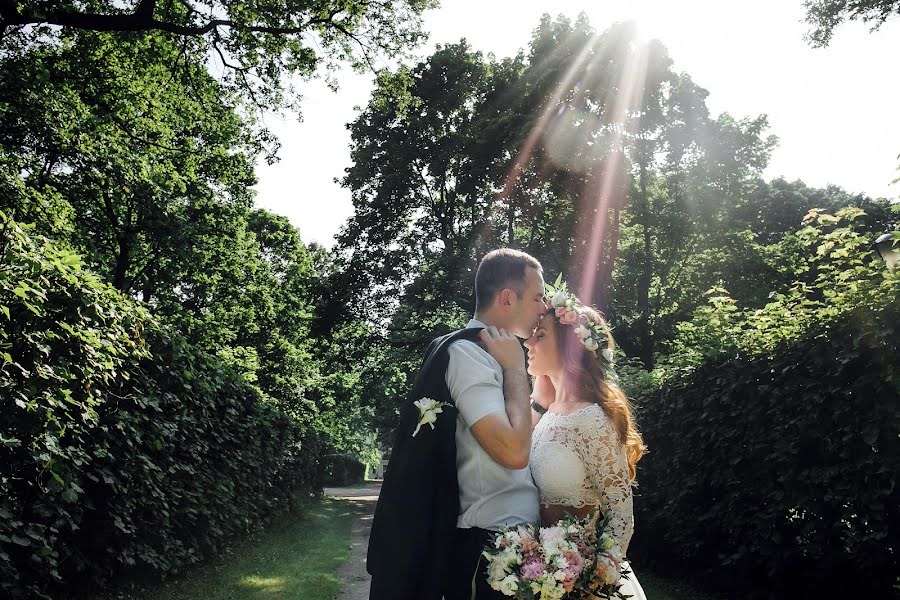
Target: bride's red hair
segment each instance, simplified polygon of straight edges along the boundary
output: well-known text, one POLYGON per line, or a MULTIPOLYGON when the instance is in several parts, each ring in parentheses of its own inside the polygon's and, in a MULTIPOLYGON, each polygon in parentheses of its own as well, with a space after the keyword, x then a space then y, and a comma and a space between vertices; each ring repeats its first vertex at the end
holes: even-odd
MULTIPOLYGON (((555 331, 557 346, 561 350, 562 360, 568 381, 574 382, 573 389, 582 400, 595 402, 600 405, 615 427, 619 440, 625 448, 631 481, 635 481, 636 475, 635 466, 647 449, 636 426, 631 405, 626 395, 614 382, 609 380, 601 364, 601 358, 587 351, 575 333, 572 326, 562 325, 557 320, 555 331)), ((583 306, 580 313, 600 326, 602 331, 610 331, 602 315, 593 308, 583 306)), ((614 349, 614 340, 608 332, 608 348, 614 349)))

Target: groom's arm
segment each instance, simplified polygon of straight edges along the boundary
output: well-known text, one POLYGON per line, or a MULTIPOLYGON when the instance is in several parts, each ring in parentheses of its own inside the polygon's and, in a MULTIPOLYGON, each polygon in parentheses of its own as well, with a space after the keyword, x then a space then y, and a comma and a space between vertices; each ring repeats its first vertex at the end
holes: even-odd
POLYGON ((524 367, 524 354, 521 368, 503 369, 501 378, 494 362, 476 345, 460 341, 449 348, 450 359, 447 374, 447 383, 455 404, 476 440, 492 459, 505 468, 519 469, 527 467, 531 436, 531 424, 528 380, 524 367))
POLYGON ((470 427, 473 435, 482 447, 496 462, 509 469, 524 469, 528 464, 531 440, 532 422, 530 411, 530 388, 527 374, 523 365, 522 369, 510 370, 503 369, 504 385, 504 411, 489 414, 470 427))

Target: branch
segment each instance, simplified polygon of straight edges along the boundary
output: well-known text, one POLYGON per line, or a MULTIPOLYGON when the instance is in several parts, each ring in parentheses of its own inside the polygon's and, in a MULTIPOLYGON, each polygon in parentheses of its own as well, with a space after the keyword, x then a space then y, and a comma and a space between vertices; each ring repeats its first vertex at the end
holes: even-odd
POLYGON ((197 36, 204 35, 221 27, 256 33, 264 33, 276 35, 289 35, 302 33, 314 25, 322 25, 334 27, 364 47, 358 39, 343 26, 333 21, 339 10, 334 10, 325 18, 313 18, 301 24, 288 26, 247 25, 228 19, 213 19, 202 25, 190 26, 155 19, 152 14, 155 7, 155 0, 142 0, 134 13, 114 15, 73 12, 61 10, 49 11, 45 14, 19 13, 12 3, 4 2, 0 5, 0 30, 13 26, 20 26, 36 24, 46 24, 88 30, 113 32, 160 31, 187 36, 197 36))
POLYGON ((142 257, 141 261, 143 261, 141 268, 131 277, 127 279, 124 292, 129 293, 133 285, 138 279, 147 269, 150 265, 155 264, 160 257, 163 251, 162 247, 157 247, 155 250, 142 257))
POLYGON ((104 206, 106 214, 116 234, 117 240, 121 235, 119 223, 110 197, 108 191, 105 186, 101 186, 101 195, 104 201, 104 206))
POLYGON ((413 169, 420 178, 424 186, 426 191, 433 210, 435 212, 437 212, 436 202, 429 185, 425 177, 424 173, 420 171, 418 165, 414 165, 414 169, 413 169))
MULTIPOLYGON (((677 283, 682 273, 701 234, 697 232, 692 237, 688 245, 684 256, 674 273, 666 277, 667 284, 666 289, 666 293, 661 299, 661 295, 658 291, 656 299, 656 312, 658 313, 664 303, 667 303, 670 299, 670 291, 674 291, 677 283)), ((669 263, 670 267, 674 262, 674 260, 669 263)), ((661 293, 662 286, 659 288, 661 293)))
POLYGON ((264 105, 258 99, 255 91, 252 85, 247 78, 247 73, 252 71, 250 68, 229 64, 226 59, 218 44, 220 38, 217 31, 214 35, 214 39, 212 46, 215 50, 223 64, 224 68, 228 68, 232 69, 239 74, 243 87, 250 96, 253 105, 259 112, 261 116, 264 116, 264 105))
POLYGON ((149 140, 139 136, 131 131, 126 123, 120 118, 114 114, 111 114, 112 119, 119 127, 122 132, 133 141, 151 146, 170 152, 185 154, 198 155, 205 154, 200 151, 172 147, 149 140))

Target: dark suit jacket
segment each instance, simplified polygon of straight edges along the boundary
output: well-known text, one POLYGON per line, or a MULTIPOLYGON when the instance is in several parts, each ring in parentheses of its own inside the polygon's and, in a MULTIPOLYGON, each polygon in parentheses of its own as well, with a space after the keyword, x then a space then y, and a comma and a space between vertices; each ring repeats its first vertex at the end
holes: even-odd
POLYGON ((445 380, 449 357, 446 349, 455 341, 461 339, 477 340, 480 327, 457 331, 434 340, 427 350, 425 360, 409 396, 400 411, 400 423, 375 512, 368 548, 367 570, 372 576, 369 600, 440 600, 447 576, 452 574, 453 564, 451 554, 459 508, 455 434, 458 413, 450 396, 445 380), (426 397, 450 404, 437 417, 434 431, 427 424, 412 438, 420 414, 412 402, 426 397))

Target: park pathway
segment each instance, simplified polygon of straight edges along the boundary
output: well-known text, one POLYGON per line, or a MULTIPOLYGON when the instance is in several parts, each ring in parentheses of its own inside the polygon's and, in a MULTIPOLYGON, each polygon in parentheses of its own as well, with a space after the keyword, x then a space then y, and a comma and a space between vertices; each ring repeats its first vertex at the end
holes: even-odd
POLYGON ((375 507, 381 487, 381 481, 367 481, 364 486, 348 488, 325 488, 325 494, 330 497, 348 502, 353 506, 354 514, 351 529, 351 542, 349 558, 336 572, 343 585, 341 600, 368 600, 370 577, 366 571, 365 565, 368 542, 375 507))

